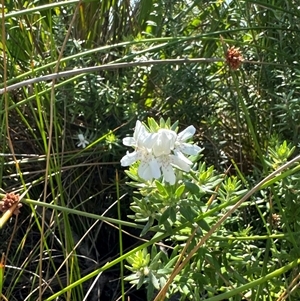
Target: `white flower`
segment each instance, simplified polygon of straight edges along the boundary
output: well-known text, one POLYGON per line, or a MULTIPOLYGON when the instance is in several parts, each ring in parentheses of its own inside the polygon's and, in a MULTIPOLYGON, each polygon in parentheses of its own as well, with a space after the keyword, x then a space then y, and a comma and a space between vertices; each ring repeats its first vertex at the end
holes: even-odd
POLYGON ((121 166, 128 166, 139 160, 140 164, 138 170, 138 175, 145 180, 159 179, 163 173, 164 180, 172 185, 177 181, 173 167, 174 166, 186 172, 190 171, 192 163, 184 154, 189 155, 196 155, 201 149, 196 145, 194 145, 184 142, 193 136, 195 132, 195 129, 192 125, 177 135, 175 131, 168 129, 160 129, 155 133, 149 133, 144 125, 139 121, 137 121, 133 137, 128 137, 123 139, 123 143, 124 145, 133 147, 135 150, 131 153, 128 152, 121 160, 121 166))
POLYGON ((82 146, 83 148, 87 147, 85 146, 89 144, 89 143, 85 138, 83 134, 78 134, 79 143, 78 141, 77 146, 78 147, 82 146))

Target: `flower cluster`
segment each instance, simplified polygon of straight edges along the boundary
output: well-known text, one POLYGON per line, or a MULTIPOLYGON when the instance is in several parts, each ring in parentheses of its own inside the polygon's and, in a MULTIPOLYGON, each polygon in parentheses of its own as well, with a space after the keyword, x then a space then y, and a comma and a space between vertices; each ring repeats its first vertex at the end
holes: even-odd
POLYGON ((165 181, 173 185, 177 181, 173 167, 178 168, 189 173, 192 163, 185 155, 197 155, 201 149, 196 145, 187 143, 185 142, 195 134, 195 128, 190 126, 178 134, 173 130, 164 128, 160 128, 154 133, 149 132, 145 126, 138 120, 136 123, 135 129, 133 137, 127 137, 122 140, 124 145, 133 147, 135 151, 131 153, 128 152, 121 160, 121 166, 128 166, 139 160, 140 162, 138 170, 138 174, 142 179, 146 180, 159 179, 163 174, 165 181))
POLYGON ((16 215, 17 215, 21 212, 20 211, 19 209, 23 206, 21 205, 23 204, 19 203, 19 196, 18 194, 10 193, 6 193, 6 194, 0 202, 0 211, 4 213, 5 212, 9 210, 11 208, 17 203, 17 205, 13 213, 16 215))
POLYGON ((240 66, 242 64, 243 58, 240 49, 233 46, 227 50, 226 57, 226 61, 230 68, 234 70, 237 70, 240 66))

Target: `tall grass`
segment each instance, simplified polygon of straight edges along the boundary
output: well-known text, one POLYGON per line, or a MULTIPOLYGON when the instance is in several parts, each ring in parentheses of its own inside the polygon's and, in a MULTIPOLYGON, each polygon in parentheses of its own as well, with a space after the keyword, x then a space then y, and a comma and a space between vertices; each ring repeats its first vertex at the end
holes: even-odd
POLYGON ((199 300, 297 300, 300 294, 296 291, 299 259, 298 224, 299 167, 293 161, 283 165, 296 155, 299 137, 298 64, 299 51, 298 4, 293 1, 192 1, 69 1, 65 2, 2 0, 1 58, 0 159, 1 197, 10 192, 21 194, 22 212, 16 216, 1 218, 0 247, 4 259, 0 262, 0 292, 3 300, 127 300, 145 300, 147 287, 139 291, 125 281, 127 260, 146 249, 157 253, 155 246, 175 248, 165 272, 172 280, 156 297, 178 293, 181 300, 193 299, 191 290, 176 280, 196 276, 192 272, 198 259, 201 263, 198 292, 199 300), (198 171, 208 182, 216 176, 223 180, 216 186, 211 186, 201 197, 203 212, 192 221, 204 226, 202 236, 192 234, 193 222, 188 223, 164 232, 160 227, 151 227, 151 232, 144 237, 139 236, 145 225, 127 217, 132 214, 129 204, 133 202, 138 186, 127 185, 128 179, 118 163, 126 151, 121 140, 131 132, 137 118, 144 121, 148 117, 169 117, 183 126, 194 125, 197 129, 197 143, 205 148, 198 171), (239 47, 244 59, 240 70, 232 71, 225 63, 224 48, 239 47), (264 178, 268 180, 248 199, 241 198, 264 178), (225 188, 236 183, 234 190, 236 195, 223 201, 225 188), (77 147, 79 133, 90 143, 84 148, 77 147), (180 234, 187 239, 175 243, 171 238, 180 234), (47 75, 65 72, 55 78, 47 75))

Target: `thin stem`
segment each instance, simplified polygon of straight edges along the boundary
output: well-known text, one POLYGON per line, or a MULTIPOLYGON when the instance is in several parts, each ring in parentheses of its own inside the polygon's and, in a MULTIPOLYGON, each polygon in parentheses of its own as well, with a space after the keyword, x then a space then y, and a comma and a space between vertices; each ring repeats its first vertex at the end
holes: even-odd
MULTIPOLYGON (((109 64, 99 66, 95 66, 77 69, 59 72, 22 81, 18 83, 10 85, 5 88, 0 89, 0 95, 7 91, 12 91, 22 87, 31 85, 37 83, 57 79, 63 77, 69 77, 77 75, 83 75, 86 73, 90 73, 105 70, 113 70, 117 69, 133 67, 138 66, 144 66, 166 64, 182 64, 205 63, 210 63, 225 62, 225 59, 221 58, 193 58, 191 59, 185 58, 181 59, 175 59, 155 60, 141 61, 129 62, 125 62, 109 64)), ((270 65, 275 63, 252 61, 244 60, 243 63, 261 65, 270 65)))
MULTIPOLYGON (((196 63, 208 63, 221 62, 225 60, 221 58, 199 58, 189 59, 185 58, 183 59, 177 59, 155 60, 128 62, 109 64, 98 66, 89 67, 59 72, 43 76, 37 77, 14 84, 6 87, 6 91, 10 91, 15 90, 22 87, 34 84, 40 82, 54 80, 63 77, 70 77, 75 75, 95 72, 103 70, 111 70, 131 67, 138 66, 143 66, 165 64, 173 64, 196 63)), ((0 88, 0 94, 3 94, 5 90, 0 88)))

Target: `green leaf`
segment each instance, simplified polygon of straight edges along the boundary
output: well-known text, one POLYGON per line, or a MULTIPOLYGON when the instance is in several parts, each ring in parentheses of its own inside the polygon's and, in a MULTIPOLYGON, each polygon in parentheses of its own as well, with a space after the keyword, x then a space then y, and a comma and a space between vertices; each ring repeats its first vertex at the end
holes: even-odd
POLYGON ((194 218, 198 215, 195 215, 193 211, 192 212, 191 207, 183 206, 181 206, 180 209, 179 208, 181 214, 187 221, 192 222, 194 221, 194 218))
POLYGON ((157 274, 164 275, 170 274, 173 270, 173 268, 169 268, 163 267, 165 268, 159 269, 157 270, 157 274))
POLYGON ((183 193, 185 189, 185 184, 180 185, 177 189, 176 188, 175 194, 179 199, 183 193))
POLYGON ((178 251, 177 249, 176 251, 176 256, 175 256, 167 262, 167 263, 164 268, 168 269, 169 268, 173 268, 179 257, 179 255, 177 255, 178 251))
POLYGON ((171 121, 170 117, 168 117, 165 123, 166 128, 168 128, 169 129, 171 125, 171 121))
POLYGON ((179 125, 178 119, 177 121, 173 123, 170 129, 176 132, 177 132, 178 128, 178 123, 179 125))
POLYGON ((165 128, 166 127, 166 123, 164 119, 162 118, 160 118, 160 128, 165 128))
POLYGON ((130 170, 129 172, 129 170, 125 170, 126 175, 133 180, 137 182, 139 181, 139 178, 137 174, 130 170))
POLYGON ((153 217, 150 216, 147 223, 143 229, 140 235, 140 236, 144 236, 149 230, 151 226, 152 226, 154 221, 153 217))
POLYGON ((167 233, 172 233, 172 226, 168 218, 163 224, 164 228, 165 229, 167 233))
POLYGON ((149 117, 148 119, 148 123, 150 131, 153 132, 157 132, 159 128, 160 128, 158 124, 153 118, 149 117))
MULTIPOLYGON (((159 281, 160 279, 160 285, 161 287, 165 286, 165 285, 167 281, 165 277, 160 277, 159 281)), ((169 271, 165 273, 162 274, 166 275, 172 272, 172 270, 169 271)))
POLYGON ((184 295, 188 295, 190 292, 190 288, 185 284, 184 283, 181 287, 182 290, 184 295))
POLYGON ((155 257, 156 255, 157 257, 158 251, 157 253, 157 248, 156 244, 153 244, 151 248, 151 256, 153 259, 154 261, 155 257))
POLYGON ((160 288, 158 279, 157 279, 152 271, 149 273, 149 276, 150 280, 154 287, 154 288, 158 290, 160 288))
POLYGON ((153 300, 154 290, 154 286, 151 280, 151 278, 149 284, 148 282, 147 291, 147 300, 149 301, 153 300))
POLYGON ((155 184, 158 190, 163 197, 167 197, 169 196, 168 192, 165 187, 164 187, 162 183, 161 183, 157 180, 155 180, 155 184))
POLYGON ((184 183, 186 188, 191 194, 195 194, 195 195, 199 194, 200 189, 199 188, 196 184, 189 182, 185 181, 185 183, 184 183))
POLYGON ((176 222, 176 209, 174 207, 170 207, 169 210, 169 217, 170 219, 173 223, 176 222))
POLYGON ((155 257, 151 260, 151 263, 149 267, 152 270, 157 270, 158 268, 159 263, 161 256, 161 252, 157 253, 155 257))
POLYGON ((162 214, 159 220, 159 225, 165 224, 170 215, 170 207, 169 207, 167 208, 166 208, 164 212, 162 214))
POLYGON ((141 275, 137 284, 137 289, 142 288, 140 287, 144 284, 145 276, 143 275, 141 275))
MULTIPOLYGON (((136 281, 138 280, 138 276, 136 274, 132 274, 130 275, 125 277, 124 280, 127 281, 131 281, 129 282, 136 281)), ((124 266, 127 268, 128 268, 128 266, 124 266)))
POLYGON ((201 227, 199 228, 206 230, 204 231, 209 231, 211 227, 210 226, 205 220, 200 220, 198 223, 198 225, 201 227))

